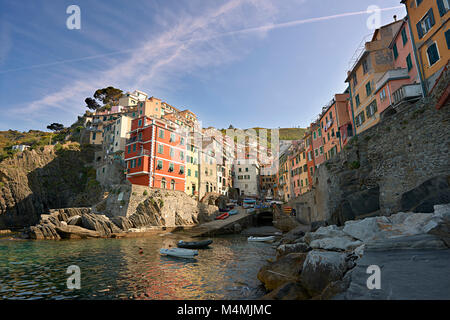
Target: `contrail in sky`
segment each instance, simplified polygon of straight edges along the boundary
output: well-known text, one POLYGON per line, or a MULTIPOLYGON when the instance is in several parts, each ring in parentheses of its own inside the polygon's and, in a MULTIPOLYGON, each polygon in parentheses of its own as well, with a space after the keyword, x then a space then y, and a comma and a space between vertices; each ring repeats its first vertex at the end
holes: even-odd
MULTIPOLYGON (((303 24, 311 23, 358 15, 366 14, 370 13, 366 10, 360 11, 344 13, 333 15, 306 19, 296 20, 288 22, 267 25, 220 33, 215 34, 203 37, 192 38, 180 41, 169 42, 165 44, 167 47, 176 46, 184 42, 203 41, 226 36, 245 34, 256 32, 265 32, 277 29, 291 27, 303 24)), ((63 60, 50 63, 42 64, 4 70, 0 70, 0 74, 17 71, 27 70, 58 65, 67 63, 84 61, 89 60, 132 52, 139 49, 135 48, 106 53, 78 58, 63 60)), ((388 11, 403 8, 403 5, 399 6, 377 9, 377 11, 388 11)))

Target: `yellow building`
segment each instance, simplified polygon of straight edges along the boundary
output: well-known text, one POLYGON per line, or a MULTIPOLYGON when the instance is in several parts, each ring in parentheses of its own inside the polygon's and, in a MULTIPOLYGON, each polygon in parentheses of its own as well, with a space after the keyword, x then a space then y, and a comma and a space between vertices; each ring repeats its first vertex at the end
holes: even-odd
POLYGON ((189 195, 191 195, 197 198, 199 191, 199 148, 195 145, 195 140, 192 136, 188 136, 188 141, 186 155, 186 167, 187 171, 186 173, 185 192, 189 195))
POLYGON ((376 29, 370 41, 365 43, 364 49, 348 73, 346 81, 350 85, 352 104, 354 113, 356 132, 357 134, 375 125, 380 120, 375 93, 376 85, 377 81, 389 70, 393 68, 393 57, 392 52, 389 46, 394 36, 402 25, 402 20, 399 20, 376 29))
POLYGON ((413 37, 416 54, 422 79, 425 85, 426 92, 430 92, 441 72, 448 62, 450 57, 449 49, 450 45, 449 16, 450 0, 402 0, 401 2, 405 4, 413 37))

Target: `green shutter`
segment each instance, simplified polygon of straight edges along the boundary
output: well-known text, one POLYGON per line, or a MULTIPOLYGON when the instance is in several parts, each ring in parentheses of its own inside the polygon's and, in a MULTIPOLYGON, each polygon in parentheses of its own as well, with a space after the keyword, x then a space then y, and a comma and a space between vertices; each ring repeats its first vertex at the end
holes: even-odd
POLYGON ((411 56, 409 53, 406 59, 407 66, 408 68, 408 73, 412 68, 412 63, 411 56))
POLYGON ((393 49, 394 59, 397 59, 398 55, 398 51, 397 46, 398 45, 394 44, 393 49))
POLYGON ((401 35, 402 35, 403 45, 405 45, 406 44, 408 40, 406 32, 406 28, 405 26, 402 30, 401 35))

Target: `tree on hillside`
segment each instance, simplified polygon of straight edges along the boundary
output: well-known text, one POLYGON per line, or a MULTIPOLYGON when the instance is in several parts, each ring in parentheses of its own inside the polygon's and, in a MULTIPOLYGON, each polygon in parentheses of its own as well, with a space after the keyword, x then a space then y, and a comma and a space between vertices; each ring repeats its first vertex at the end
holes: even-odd
POLYGON ((97 102, 95 99, 89 97, 85 99, 86 106, 87 108, 92 110, 96 110, 101 107, 97 102))
MULTIPOLYGON (((64 125, 59 123, 53 123, 49 125, 48 124, 47 129, 51 130, 55 132, 59 132, 63 130, 64 129, 64 125)), ((50 143, 48 144, 51 144, 51 142, 53 134, 51 134, 50 137, 50 143)))
POLYGON ((109 86, 109 87, 101 89, 96 90, 93 96, 96 100, 101 101, 104 105, 111 104, 121 96, 123 92, 119 89, 109 86))

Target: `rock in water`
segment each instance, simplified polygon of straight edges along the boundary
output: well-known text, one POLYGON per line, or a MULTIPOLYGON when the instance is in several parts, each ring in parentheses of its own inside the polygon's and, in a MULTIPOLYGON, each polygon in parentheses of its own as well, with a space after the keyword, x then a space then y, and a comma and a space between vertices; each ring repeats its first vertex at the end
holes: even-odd
POLYGON ((342 278, 347 268, 346 254, 342 253, 312 250, 308 253, 303 266, 302 276, 302 284, 311 296, 319 295, 329 283, 342 279, 342 278))

